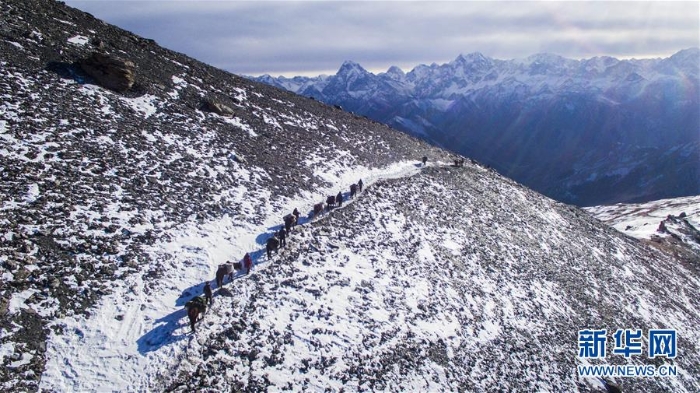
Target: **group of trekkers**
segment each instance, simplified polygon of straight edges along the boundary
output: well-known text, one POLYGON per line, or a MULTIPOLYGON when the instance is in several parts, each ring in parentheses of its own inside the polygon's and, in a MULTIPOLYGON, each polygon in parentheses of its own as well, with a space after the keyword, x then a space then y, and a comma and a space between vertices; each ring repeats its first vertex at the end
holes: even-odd
MULTIPOLYGON (((291 214, 287 214, 283 218, 284 223, 281 225, 279 230, 274 232, 266 241, 266 248, 267 258, 271 260, 273 252, 278 252, 279 247, 285 247, 287 243, 287 239, 300 220, 300 212, 296 207, 291 214)), ((192 332, 195 332, 195 323, 200 316, 205 313, 207 305, 212 303, 213 292, 211 286, 210 281, 207 280, 203 290, 204 297, 198 296, 187 302, 185 306, 188 311, 188 315, 192 332)), ((243 270, 247 276, 253 267, 253 262, 250 253, 246 253, 242 262, 229 263, 220 265, 216 273, 216 283, 218 288, 222 288, 226 274, 231 282, 234 276, 234 271, 243 270)), ((343 197, 342 190, 335 197, 329 196, 327 200, 327 206, 329 210, 332 206, 342 207, 343 197), (332 197, 333 201, 329 201, 332 197)), ((362 191, 363 183, 361 179, 357 183, 350 186, 350 197, 354 198, 357 193, 362 191)), ((314 208, 314 214, 317 214, 316 209, 317 204, 314 208)))
MULTIPOLYGON (((271 260, 273 252, 278 252, 279 247, 285 247, 289 236, 294 227, 299 223, 300 217, 300 212, 295 208, 291 214, 287 214, 283 219, 284 223, 281 225, 279 230, 274 232, 266 241, 266 248, 267 258, 271 260)), ((195 323, 198 317, 205 312, 207 304, 211 304, 213 295, 210 281, 206 281, 204 288, 204 297, 197 296, 186 303, 191 326, 193 333, 195 330, 195 323)), ((242 262, 237 262, 232 264, 228 263, 220 266, 216 274, 216 279, 217 287, 222 288, 225 276, 228 274, 229 280, 232 281, 234 276, 234 271, 245 271, 245 275, 249 274, 253 266, 253 262, 250 253, 246 253, 242 262)), ((312 212, 313 216, 317 216, 325 209, 329 211, 333 207, 341 207, 343 202, 343 194, 341 190, 336 196, 328 196, 326 200, 326 204, 320 203, 315 204, 312 212)), ((350 186, 350 198, 354 198, 357 193, 362 191, 363 183, 361 179, 358 182, 350 186)), ((465 159, 461 157, 454 159, 454 167, 464 167, 465 159)), ((423 167, 427 166, 428 156, 423 156, 421 160, 423 167)), ((472 165, 476 163, 472 158, 471 161, 472 165)))
POLYGON ((296 207, 292 213, 283 217, 283 225, 281 225, 279 231, 275 232, 266 242, 266 252, 269 260, 272 256, 272 252, 277 252, 279 247, 283 247, 286 246, 286 240, 293 229, 299 223, 300 213, 296 207))

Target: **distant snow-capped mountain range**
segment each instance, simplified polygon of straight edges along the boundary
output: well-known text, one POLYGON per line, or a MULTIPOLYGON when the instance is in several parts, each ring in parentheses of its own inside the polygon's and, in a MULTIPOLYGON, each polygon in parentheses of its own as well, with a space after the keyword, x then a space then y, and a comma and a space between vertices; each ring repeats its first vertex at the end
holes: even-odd
POLYGON ((699 48, 690 48, 663 59, 621 60, 609 57, 574 60, 551 54, 537 54, 521 60, 496 60, 477 53, 459 56, 447 64, 419 65, 406 74, 397 66, 375 75, 353 61, 346 61, 335 75, 312 77, 276 78, 266 75, 253 79, 326 102, 386 124, 492 166, 506 175, 558 200, 579 205, 642 201, 700 194, 700 173, 696 164, 700 159, 699 71, 700 53, 699 48))
MULTIPOLYGON (((627 369, 677 370, 675 377, 613 377, 625 392, 700 392, 700 282, 693 253, 652 246, 617 231, 578 208, 559 203, 468 159, 463 166, 452 166, 447 151, 389 127, 311 99, 227 73, 52 0, 2 0, 0 27, 0 259, 0 387, 6 392, 484 392, 488 391, 601 393, 605 390, 599 377, 578 370, 627 369), (613 350, 615 329, 675 330, 678 351, 627 356, 613 350), (255 265, 249 275, 239 271, 214 287, 213 300, 194 330, 188 323, 185 306, 214 277, 219 265, 238 261, 249 252, 255 265), (302 215, 279 252, 267 256, 264 245, 295 207, 302 215), (85 59, 101 59, 114 78, 132 76, 133 86, 119 91, 84 69, 85 59), (577 333, 584 329, 602 331, 603 357, 583 352, 588 341, 577 333), (312 215, 314 205, 341 191, 346 198, 343 205, 312 215), (350 198, 350 186, 362 178, 363 191, 350 198)), ((668 213, 696 218, 691 202, 668 213)), ((669 238, 684 228, 668 221, 669 238)))

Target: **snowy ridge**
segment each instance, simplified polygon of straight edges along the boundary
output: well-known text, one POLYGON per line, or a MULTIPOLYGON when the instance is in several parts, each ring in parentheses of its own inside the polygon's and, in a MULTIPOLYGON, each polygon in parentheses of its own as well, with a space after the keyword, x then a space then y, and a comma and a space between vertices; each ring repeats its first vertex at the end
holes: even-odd
POLYGON ((632 73, 638 76, 644 85, 635 87, 636 91, 644 91, 646 87, 663 80, 672 80, 684 74, 697 78, 700 71, 696 66, 689 65, 686 59, 698 57, 698 48, 689 48, 667 59, 639 60, 621 60, 609 57, 575 60, 545 53, 536 54, 524 59, 500 60, 488 58, 478 52, 459 56, 453 61, 443 64, 419 65, 405 74, 399 67, 392 66, 385 73, 373 74, 354 61, 345 61, 335 76, 276 78, 266 75, 252 79, 271 84, 302 94, 313 86, 315 90, 326 95, 337 94, 337 91, 326 90, 330 84, 339 88, 346 88, 345 93, 369 99, 377 93, 386 78, 399 83, 408 95, 421 98, 439 98, 448 99, 457 96, 470 96, 478 91, 513 82, 527 86, 533 91, 547 91, 551 93, 560 90, 571 90, 572 82, 579 91, 594 90, 609 95, 615 95, 615 89, 619 88, 632 73), (363 80, 373 90, 356 91, 358 80, 363 80))
POLYGON ((627 235, 640 239, 647 240, 654 244, 664 247, 672 246, 677 251, 689 251, 695 255, 685 256, 696 269, 700 269, 700 196, 691 197, 667 199, 641 204, 619 204, 612 206, 598 206, 585 209, 597 218, 627 235))

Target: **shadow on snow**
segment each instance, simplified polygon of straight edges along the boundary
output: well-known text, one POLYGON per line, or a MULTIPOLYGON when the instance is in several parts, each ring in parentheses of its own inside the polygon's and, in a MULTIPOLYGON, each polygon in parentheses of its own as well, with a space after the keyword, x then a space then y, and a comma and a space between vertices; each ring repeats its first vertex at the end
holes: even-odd
POLYGON ((149 352, 155 351, 164 346, 181 340, 187 337, 187 333, 179 334, 173 334, 176 330, 186 326, 188 323, 179 323, 187 314, 185 309, 179 309, 164 317, 154 321, 155 327, 137 340, 138 351, 143 355, 149 352))

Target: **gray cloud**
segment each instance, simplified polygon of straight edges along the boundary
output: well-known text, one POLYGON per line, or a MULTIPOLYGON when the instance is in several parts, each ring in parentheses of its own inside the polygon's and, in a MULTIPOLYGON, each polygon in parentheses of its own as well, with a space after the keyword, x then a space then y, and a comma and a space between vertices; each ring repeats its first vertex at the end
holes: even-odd
POLYGON ((626 58, 639 58, 669 56, 679 50, 700 45, 700 4, 696 2, 511 2, 493 1, 485 2, 321 1, 283 2, 263 1, 253 2, 231 1, 126 1, 110 0, 94 1, 66 0, 67 4, 90 13, 106 21, 145 37, 155 39, 159 44, 235 73, 253 75, 265 73, 286 75, 332 73, 346 60, 354 60, 376 73, 396 64, 408 71, 419 63, 448 62, 461 53, 479 52, 498 59, 522 58, 536 53, 547 52, 571 58, 586 58, 603 55, 626 58))

